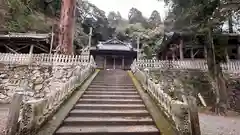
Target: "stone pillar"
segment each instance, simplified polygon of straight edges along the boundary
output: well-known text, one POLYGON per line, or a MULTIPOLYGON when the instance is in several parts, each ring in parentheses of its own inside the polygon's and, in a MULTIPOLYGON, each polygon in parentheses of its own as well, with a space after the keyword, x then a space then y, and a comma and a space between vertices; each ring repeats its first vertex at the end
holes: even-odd
POLYGON ((74 31, 75 19, 75 14, 76 0, 62 0, 61 5, 61 13, 59 31, 59 44, 58 49, 57 51, 64 54, 70 54, 70 55, 74 53, 73 50, 73 41, 75 30, 74 31))
POLYGON ((181 39, 180 42, 179 46, 180 60, 183 60, 184 59, 183 48, 183 39, 181 39))

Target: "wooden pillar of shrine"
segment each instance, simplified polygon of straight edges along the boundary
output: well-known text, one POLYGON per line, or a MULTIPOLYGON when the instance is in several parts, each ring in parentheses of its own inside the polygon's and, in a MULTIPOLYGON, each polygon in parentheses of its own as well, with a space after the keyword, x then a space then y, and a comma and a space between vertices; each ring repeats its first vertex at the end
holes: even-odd
POLYGON ((180 42, 179 46, 180 60, 183 60, 184 59, 183 48, 183 39, 181 39, 180 42))
POLYGON ((190 50, 191 54, 191 59, 194 60, 194 50, 192 46, 191 48, 191 52, 190 50))
POLYGON ((116 57, 113 57, 113 69, 116 69, 116 57))
POLYGON ((226 46, 225 51, 226 61, 228 62, 229 61, 228 48, 226 46))
POLYGON ((122 67, 123 71, 125 68, 125 59, 124 61, 125 57, 123 55, 122 60, 122 67))
POLYGON ((104 56, 104 67, 102 68, 106 69, 107 58, 108 57, 104 56))
POLYGON ((206 60, 207 58, 207 48, 204 44, 204 56, 206 60))
POLYGON ((175 51, 173 51, 172 54, 172 60, 175 61, 175 51))
POLYGON ((238 44, 237 47, 237 55, 239 56, 237 56, 239 60, 240 58, 240 44, 238 44))

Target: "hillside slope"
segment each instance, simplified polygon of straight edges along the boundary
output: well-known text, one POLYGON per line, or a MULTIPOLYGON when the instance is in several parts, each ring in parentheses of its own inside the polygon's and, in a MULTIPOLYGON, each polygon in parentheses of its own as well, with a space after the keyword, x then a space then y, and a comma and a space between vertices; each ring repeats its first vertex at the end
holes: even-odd
POLYGON ((56 2, 60 0, 0 0, 0 31, 11 32, 47 32, 51 31, 51 26, 58 21, 58 17, 56 16, 60 9, 59 6, 56 6, 56 2), (51 1, 47 4, 46 1, 51 1))

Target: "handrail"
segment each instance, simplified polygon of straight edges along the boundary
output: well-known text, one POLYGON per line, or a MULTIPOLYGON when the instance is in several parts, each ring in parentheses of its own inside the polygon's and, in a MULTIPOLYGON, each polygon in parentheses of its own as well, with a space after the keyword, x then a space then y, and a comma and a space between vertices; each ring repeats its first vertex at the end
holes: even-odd
POLYGON ((191 112, 189 111, 191 110, 189 105, 187 101, 185 100, 182 101, 173 99, 171 96, 164 92, 162 88, 162 84, 158 83, 154 83, 157 82, 153 80, 150 76, 147 70, 145 71, 140 70, 137 64, 136 59, 131 66, 131 69, 133 73, 137 79, 142 85, 145 90, 155 99, 162 109, 168 118, 172 120, 174 125, 181 135, 194 135, 190 132, 192 132, 191 125, 190 120, 191 122, 190 116, 191 112))

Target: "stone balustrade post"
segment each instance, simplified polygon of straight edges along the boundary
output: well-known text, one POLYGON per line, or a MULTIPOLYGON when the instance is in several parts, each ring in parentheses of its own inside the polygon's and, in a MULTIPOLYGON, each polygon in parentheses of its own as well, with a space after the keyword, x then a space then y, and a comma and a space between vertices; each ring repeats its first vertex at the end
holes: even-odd
POLYGON ((16 93, 13 95, 13 99, 10 107, 9 110, 7 125, 6 130, 6 135, 15 135, 17 133, 18 125, 18 121, 20 113, 22 101, 23 99, 23 94, 19 93, 16 93))
POLYGON ((171 103, 172 112, 174 116, 174 121, 178 130, 180 135, 194 135, 192 134, 191 133, 191 129, 190 125, 189 116, 188 105, 178 101, 175 101, 171 103))
POLYGON ((145 83, 148 89, 148 80, 150 77, 150 73, 148 68, 146 68, 144 69, 145 79, 145 83))

